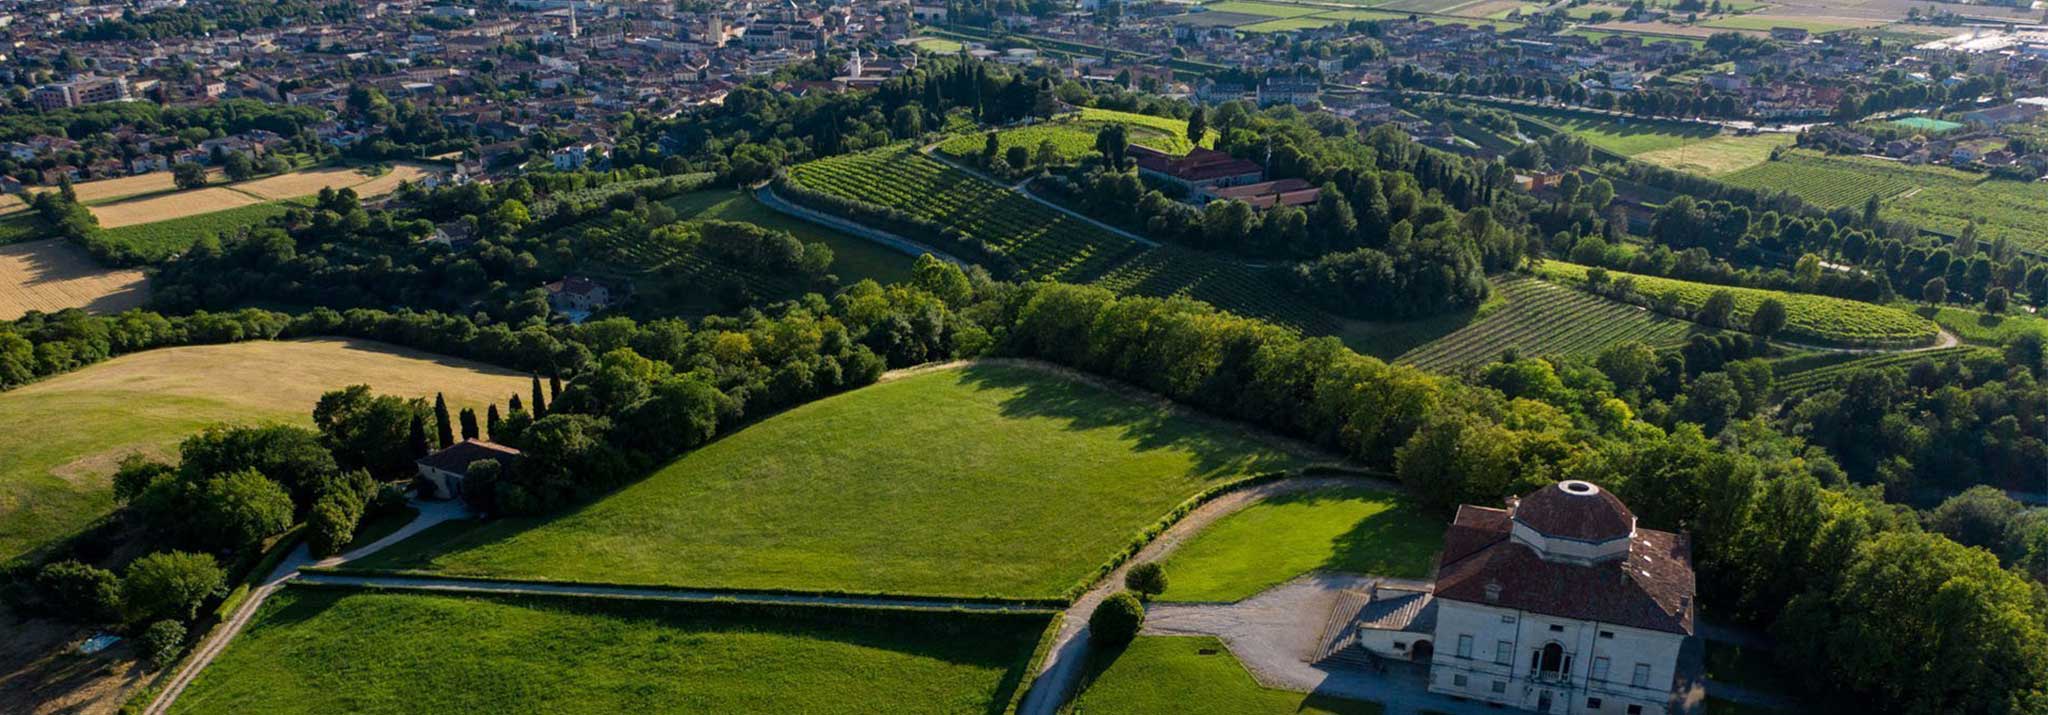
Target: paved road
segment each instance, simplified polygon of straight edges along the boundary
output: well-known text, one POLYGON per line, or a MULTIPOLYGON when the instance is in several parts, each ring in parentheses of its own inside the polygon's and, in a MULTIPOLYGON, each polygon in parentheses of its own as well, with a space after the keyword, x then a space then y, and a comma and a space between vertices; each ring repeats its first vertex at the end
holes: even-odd
MULTIPOLYGON (((1101 580, 1068 608, 1062 625, 1043 664, 1038 678, 1018 710, 1020 715, 1053 715, 1072 697, 1085 667, 1090 635, 1087 623, 1095 608, 1108 596, 1123 589, 1124 574, 1132 564, 1163 559, 1188 539, 1218 519, 1268 498, 1317 489, 1374 482, 1355 477, 1293 477, 1241 489, 1218 497, 1196 508, 1161 534, 1134 556, 1101 580)), ((1397 486, 1385 484, 1386 488, 1398 490, 1397 486)))
POLYGON ((783 199, 773 191, 772 187, 765 183, 755 189, 755 196, 762 203, 774 210, 882 244, 886 247, 914 257, 929 254, 965 268, 971 264, 940 249, 896 234, 876 229, 854 221, 800 206, 783 199))

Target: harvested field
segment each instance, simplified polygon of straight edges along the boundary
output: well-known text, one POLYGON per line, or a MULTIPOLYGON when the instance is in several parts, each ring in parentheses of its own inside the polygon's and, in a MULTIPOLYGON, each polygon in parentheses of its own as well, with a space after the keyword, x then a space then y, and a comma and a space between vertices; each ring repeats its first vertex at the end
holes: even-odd
POLYGON ((0 246, 0 320, 13 320, 32 310, 51 312, 66 308, 83 308, 94 313, 109 313, 140 306, 148 297, 148 281, 141 270, 107 270, 100 267, 82 250, 62 239, 47 239, 0 246))
POLYGON ((382 174, 374 177, 364 174, 361 169, 353 167, 329 167, 289 173, 232 185, 232 188, 269 200, 280 200, 316 194, 323 188, 353 188, 359 196, 367 198, 384 194, 396 189, 401 182, 418 180, 426 174, 422 166, 415 164, 398 164, 382 174))
MULTIPOLYGON (((73 190, 79 201, 87 204, 140 195, 171 191, 176 188, 171 172, 165 171, 131 176, 82 182, 73 184, 73 190)), ((54 186, 34 187, 31 191, 46 191, 57 190, 54 186)))
POLYGON ((1790 133, 1770 133, 1747 136, 1726 135, 1669 148, 1650 151, 1635 155, 1635 159, 1673 169, 1709 176, 1717 176, 1743 170, 1766 162, 1775 148, 1790 144, 1796 137, 1790 133))
POLYGON ((150 223, 237 208, 263 202, 264 199, 228 187, 213 186, 204 188, 94 206, 90 209, 103 229, 150 223))

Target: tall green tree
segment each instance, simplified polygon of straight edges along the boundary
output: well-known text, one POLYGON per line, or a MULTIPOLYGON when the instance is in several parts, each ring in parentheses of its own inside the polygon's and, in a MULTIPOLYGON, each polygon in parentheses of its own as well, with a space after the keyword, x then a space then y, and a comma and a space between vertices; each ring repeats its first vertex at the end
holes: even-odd
POLYGON ((444 449, 454 444, 454 429, 449 409, 443 394, 437 392, 434 404, 434 415, 437 444, 444 449))

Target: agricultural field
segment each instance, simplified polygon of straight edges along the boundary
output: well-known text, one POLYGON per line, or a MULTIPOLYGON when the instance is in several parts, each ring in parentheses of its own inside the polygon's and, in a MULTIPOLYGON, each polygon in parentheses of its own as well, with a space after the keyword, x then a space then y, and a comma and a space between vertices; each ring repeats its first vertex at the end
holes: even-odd
POLYGON ((984 617, 954 615, 865 617, 802 609, 763 611, 716 604, 667 605, 537 598, 489 598, 292 587, 266 600, 251 625, 198 677, 169 711, 178 715, 253 713, 292 715, 487 712, 512 713, 726 712, 999 713, 1020 685, 1046 618, 1024 616, 984 617))
POLYGON ((382 393, 429 397, 445 391, 452 406, 479 406, 527 390, 528 377, 482 364, 361 340, 308 340, 168 348, 126 355, 0 394, 0 486, 0 563, 82 528, 112 508, 109 478, 120 459, 135 452, 170 457, 179 441, 209 424, 278 422, 310 425, 311 409, 321 393, 353 384, 367 384, 382 393))
POLYGON ((1211 12, 1224 12, 1273 18, 1289 18, 1316 14, 1318 9, 1311 6, 1257 2, 1249 0, 1226 0, 1222 2, 1210 3, 1202 7, 1211 12))
POLYGON ((1937 308, 1900 302, 1894 306, 1931 319, 1954 334, 1963 342, 1984 345, 1997 346, 2022 333, 2033 333, 2048 337, 2048 318, 2017 311, 2001 315, 1987 314, 1976 310, 1948 305, 1937 308))
POLYGON ((1559 109, 1539 108, 1525 105, 1504 103, 1493 105, 1577 136, 1596 147, 1619 155, 1630 156, 1677 148, 1717 137, 1721 130, 1719 126, 1676 121, 1635 119, 1559 109))
POLYGON ((1431 572, 1435 555, 1440 549, 1445 522, 1426 514, 1398 494, 1364 485, 1313 491, 1270 498, 1214 523, 1174 552, 1164 563, 1169 589, 1158 598, 1165 601, 1235 602, 1314 570, 1404 578, 1426 578, 1431 572))
POLYGON ((807 188, 894 209, 958 230, 1017 260, 1024 277, 1098 284, 1121 293, 1159 297, 1188 296, 1241 315, 1265 319, 1310 333, 1329 333, 1335 326, 1329 317, 1296 295, 1267 272, 1203 252, 1171 246, 1147 248, 1127 238, 1038 203, 1006 188, 911 151, 889 149, 839 156, 798 165, 791 170, 792 180, 807 188))
POLYGON ((1767 162, 1719 177, 1721 181, 1737 186, 1769 191, 1785 191, 1805 201, 1825 208, 1848 207, 1859 208, 1872 196, 1885 199, 1897 196, 1929 181, 1953 185, 1962 178, 1948 174, 1916 171, 1903 165, 1880 166, 1873 161, 1851 161, 1797 151, 1784 154, 1779 160, 1767 162))
POLYGON ((848 235, 821 225, 778 212, 760 203, 752 194, 731 190, 710 190, 690 193, 666 200, 683 220, 718 220, 751 223, 765 228, 787 232, 806 243, 824 243, 834 252, 834 260, 831 269, 845 284, 871 278, 882 284, 908 281, 915 258, 864 239, 848 235))
POLYGON ((1219 639, 1211 637, 1141 636, 1124 648, 1097 653, 1090 658, 1083 680, 1087 688, 1078 695, 1072 712, 1090 715, 1155 715, 1162 712, 1186 715, 1381 715, 1383 708, 1375 703, 1263 688, 1219 639))
POLYGON ((1319 28, 1340 23, 1336 19, 1317 17, 1296 17, 1275 19, 1248 25, 1243 25, 1236 28, 1244 31, 1261 33, 1284 32, 1319 28))
POLYGON ((553 518, 449 523, 351 565, 359 568, 418 569, 453 575, 735 588, 786 589, 1027 598, 1060 597, 1173 507, 1199 491, 1256 473, 1298 466, 1303 459, 1146 397, 1129 397, 1046 368, 987 363, 917 374, 795 407, 689 453, 655 474, 584 508, 553 518))
MULTIPOLYGON (((1638 293, 1649 298, 1676 293, 1680 308, 1689 313, 1696 310, 1714 293, 1725 290, 1734 297, 1734 320, 1745 323, 1757 306, 1767 299, 1776 298, 1785 304, 1789 318, 1781 337, 1787 341, 1860 346, 1915 346, 1933 343, 1939 334, 1933 322, 1904 310, 1828 296, 1725 286, 1614 271, 1607 272, 1613 279, 1632 278, 1638 293)), ((1589 271, 1586 266, 1558 261, 1546 261, 1534 271, 1540 277, 1583 284, 1589 271)))
POLYGON ((917 218, 932 221, 988 244, 991 250, 1014 260, 1025 277, 1046 277, 1081 283, 1103 274, 1140 246, 1130 240, 1031 201, 1007 189, 909 150, 885 149, 876 151, 842 155, 797 165, 790 170, 791 179, 805 188, 899 210, 917 218))
POLYGON ((15 320, 30 310, 52 312, 66 308, 82 308, 93 313, 110 313, 141 306, 148 298, 148 279, 142 270, 111 270, 102 268, 83 250, 63 238, 0 245, 0 320, 15 320))
POLYGON ((120 200, 91 205, 90 209, 103 229, 113 229, 128 226, 160 222, 224 211, 267 202, 264 198, 227 187, 215 185, 191 190, 154 194, 145 197, 120 200))
POLYGON ((1635 155, 1634 159, 1664 167, 1706 176, 1721 176, 1753 167, 1767 162, 1775 149, 1792 144, 1795 134, 1781 132, 1741 136, 1730 134, 1687 143, 1676 147, 1645 152, 1635 155))
MULTIPOLYGON (((1035 155, 1041 143, 1050 142, 1057 151, 1060 162, 1070 164, 1094 153, 1097 133, 1107 122, 1082 119, 1078 121, 1057 121, 997 131, 998 156, 1014 147, 1021 147, 1035 155)), ((1181 133, 1173 133, 1143 125, 1130 125, 1129 138, 1131 143, 1173 154, 1186 154, 1193 146, 1187 139, 1183 121, 1181 133)), ((986 132, 955 135, 939 144, 936 150, 950 157, 965 157, 980 154, 986 145, 986 132)))
POLYGON ((903 41, 899 41, 899 44, 909 44, 920 52, 943 55, 953 55, 959 53, 964 47, 962 43, 949 39, 930 36, 919 36, 903 41))
MULTIPOLYGON (((204 238, 222 233, 231 233, 246 227, 257 226, 286 213, 293 203, 286 201, 252 203, 234 208, 146 223, 135 223, 113 228, 102 228, 99 235, 107 241, 136 250, 153 262, 166 259, 182 252, 204 238)), ((211 187, 200 191, 214 191, 211 187)))
POLYGON ((1508 348, 1530 357, 1590 358, 1609 346, 1626 341, 1639 341, 1658 348, 1683 343, 1691 334, 1709 330, 1692 322, 1651 312, 1646 309, 1532 278, 1514 277, 1498 281, 1497 288, 1509 304, 1462 328, 1401 356, 1397 361, 1437 372, 1460 372, 1498 360, 1508 348))
POLYGON ((1775 376, 1773 387, 1778 394, 1789 397, 1816 392, 1838 386, 1856 371, 1891 367, 1908 368, 1924 359, 1939 363, 1955 359, 1999 355, 1995 349, 1975 346, 1955 346, 1924 351, 1881 353, 1856 357, 1806 369, 1797 369, 1797 364, 1774 363, 1774 369, 1793 368, 1775 376))
POLYGON ((1815 35, 1876 26, 1886 24, 1881 21, 1848 17, 1834 17, 1799 15, 1748 14, 1715 18, 1702 23, 1707 27, 1732 30, 1769 31, 1775 28, 1785 27, 1804 29, 1815 35))
POLYGON ((417 182, 428 174, 422 165, 410 163, 398 163, 378 172, 355 167, 328 167, 291 172, 230 185, 229 188, 271 201, 314 195, 324 188, 351 188, 362 198, 377 197, 395 190, 401 182, 417 182))
POLYGON ((1918 226, 1952 235, 1959 235, 1971 221, 1977 221, 1979 242, 1990 242, 2003 238, 2026 250, 2037 253, 2048 252, 2048 187, 2040 182, 2023 182, 1988 178, 1980 183, 1957 188, 1931 187, 1898 195, 1884 205, 1886 217, 1910 222, 1918 226))

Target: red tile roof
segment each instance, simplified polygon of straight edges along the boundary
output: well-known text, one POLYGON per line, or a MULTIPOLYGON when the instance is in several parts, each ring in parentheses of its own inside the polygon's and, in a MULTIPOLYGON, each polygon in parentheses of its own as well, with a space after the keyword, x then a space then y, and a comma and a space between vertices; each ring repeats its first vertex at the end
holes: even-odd
POLYGON ((1546 487, 1519 500, 1509 508, 1512 517, 1545 535, 1591 542, 1604 542, 1626 537, 1635 529, 1636 519, 1624 504, 1611 493, 1585 481, 1566 481, 1546 487))
POLYGON ((496 460, 507 467, 522 454, 519 450, 484 440, 466 439, 418 460, 417 463, 447 472, 465 474, 471 462, 484 460, 496 460))
POLYGON ((1557 617, 1588 620, 1685 635, 1693 634, 1695 582, 1687 536, 1640 528, 1630 542, 1626 557, 1593 565, 1545 560, 1532 548, 1509 537, 1512 523, 1508 510, 1462 505, 1446 534, 1444 552, 1439 561, 1435 594, 1437 598, 1514 609, 1557 617), (1490 585, 1498 590, 1489 598, 1490 585))
POLYGON ((1177 157, 1141 146, 1131 145, 1127 151, 1137 162, 1140 168, 1168 175, 1186 182, 1194 183, 1238 176, 1263 174, 1263 168, 1255 162, 1234 157, 1226 153, 1197 147, 1185 156, 1177 157))

